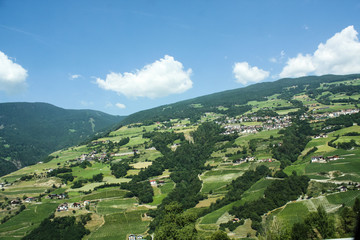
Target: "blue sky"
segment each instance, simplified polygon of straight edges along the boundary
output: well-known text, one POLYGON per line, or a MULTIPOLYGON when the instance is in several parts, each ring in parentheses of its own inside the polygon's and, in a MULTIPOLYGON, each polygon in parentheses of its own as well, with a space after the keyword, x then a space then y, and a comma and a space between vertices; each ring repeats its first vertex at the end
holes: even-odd
POLYGON ((136 0, 128 1, 102 0, 52 1, 0 0, 0 102, 47 102, 66 109, 92 109, 118 115, 127 115, 145 109, 217 92, 241 87, 258 82, 276 80, 283 77, 294 77, 311 75, 360 73, 360 44, 358 38, 360 27, 360 2, 356 0, 306 0, 300 1, 278 0, 259 1, 255 0, 203 1, 136 0))

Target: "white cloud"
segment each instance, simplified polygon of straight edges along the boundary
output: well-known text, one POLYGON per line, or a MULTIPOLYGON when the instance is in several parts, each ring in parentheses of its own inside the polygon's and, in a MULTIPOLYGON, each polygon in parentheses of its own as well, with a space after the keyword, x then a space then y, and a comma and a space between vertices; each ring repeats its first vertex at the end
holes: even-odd
POLYGON ((237 82, 241 83, 241 84, 245 85, 249 83, 256 83, 261 81, 265 79, 269 76, 270 72, 262 70, 257 67, 252 67, 246 62, 238 62, 234 64, 233 71, 234 74, 237 82))
POLYGON ((14 93, 24 89, 26 86, 26 79, 28 75, 26 70, 20 65, 16 63, 15 63, 7 56, 2 52, 0 50, 0 91, 4 91, 10 93, 14 93))
POLYGON ((116 103, 116 106, 121 109, 125 109, 126 107, 124 104, 120 103, 116 103))
POLYGON ((69 77, 70 80, 74 80, 79 78, 83 76, 79 74, 70 74, 69 77))
POLYGON ((145 66, 141 69, 137 70, 133 73, 126 72, 122 74, 112 72, 106 76, 105 80, 99 78, 95 79, 98 86, 106 90, 111 90, 129 97, 143 97, 154 98, 163 97, 172 94, 176 94, 184 92, 191 88, 193 83, 190 78, 192 72, 191 68, 185 71, 181 62, 176 61, 172 56, 165 55, 163 58, 145 66))
POLYGON ((287 61, 287 65, 285 66, 280 74, 280 77, 284 78, 285 77, 299 77, 304 76, 311 72, 312 72, 316 69, 315 68, 312 62, 312 56, 308 55, 297 54, 299 55, 295 58, 291 58, 287 61))
POLYGON ((358 33, 353 26, 349 26, 326 41, 326 43, 320 43, 314 54, 298 54, 298 56, 294 58, 290 58, 280 74, 280 77, 295 77, 304 76, 310 74, 320 75, 329 74, 343 74, 360 73, 360 43, 358 37, 357 38, 358 33))

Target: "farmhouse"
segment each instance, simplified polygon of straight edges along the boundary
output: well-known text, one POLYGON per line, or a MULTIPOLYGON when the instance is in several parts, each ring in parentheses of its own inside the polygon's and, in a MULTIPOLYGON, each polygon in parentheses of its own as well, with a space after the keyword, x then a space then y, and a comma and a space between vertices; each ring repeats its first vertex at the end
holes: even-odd
POLYGON ((128 240, 142 240, 143 238, 143 236, 141 235, 136 236, 135 234, 130 234, 128 238, 128 240))
POLYGON ((66 203, 62 203, 64 204, 60 204, 57 209, 58 212, 63 211, 67 211, 68 209, 68 204, 66 203))
POLYGON ((65 199, 66 197, 67 196, 63 193, 61 194, 50 194, 46 197, 48 198, 53 199, 65 199))
POLYGON ((29 197, 24 200, 24 201, 28 203, 32 202, 36 200, 37 199, 33 197, 29 197))
POLYGON ((21 201, 18 199, 13 199, 15 200, 11 200, 10 204, 11 202, 11 205, 16 205, 21 204, 21 201))
POLYGON ((70 206, 73 208, 81 208, 81 204, 76 202, 75 202, 70 206))
POLYGON ((326 163, 326 161, 324 157, 322 156, 313 156, 311 159, 311 163, 326 163))
POLYGON ((341 192, 346 192, 347 191, 347 187, 345 186, 342 186, 338 187, 338 190, 341 192))
POLYGON ((327 135, 325 134, 318 134, 320 135, 316 135, 313 137, 314 139, 327 138, 327 135))
POLYGON ((155 180, 149 180, 151 186, 157 186, 157 181, 155 180))
POLYGON ((329 161, 334 161, 339 159, 341 158, 337 155, 333 155, 335 156, 329 156, 325 158, 329 161))
POLYGON ((270 158, 266 159, 261 159, 257 161, 259 162, 271 162, 274 160, 270 158))

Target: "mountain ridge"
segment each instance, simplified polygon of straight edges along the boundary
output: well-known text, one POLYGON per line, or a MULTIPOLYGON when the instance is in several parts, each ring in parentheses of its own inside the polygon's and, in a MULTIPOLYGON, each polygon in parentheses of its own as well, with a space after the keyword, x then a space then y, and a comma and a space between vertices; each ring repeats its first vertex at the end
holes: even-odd
POLYGON ((38 103, 20 102, 15 102, 11 103, 0 103, 0 161, 2 166, 8 166, 11 170, 15 167, 9 167, 10 163, 19 168, 39 161, 55 150, 78 144, 88 139, 96 133, 106 131, 121 121, 125 117, 116 116, 93 110, 82 110, 64 109, 48 103, 36 102, 38 103))
POLYGON ((253 100, 267 99, 264 97, 276 94, 281 94, 283 90, 294 85, 298 85, 298 89, 301 90, 307 86, 305 85, 318 84, 325 82, 328 83, 345 80, 360 78, 360 74, 338 75, 330 75, 314 76, 308 76, 296 78, 284 78, 271 82, 265 82, 253 84, 249 86, 224 91, 201 96, 194 98, 177 102, 175 103, 163 105, 131 114, 124 119, 122 123, 127 124, 144 121, 151 121, 151 122, 168 120, 171 118, 194 118, 195 121, 200 118, 198 112, 204 113, 208 111, 216 111, 217 106, 222 106, 235 109, 236 111, 236 105, 244 105, 253 100), (197 108, 193 111, 195 108, 188 108, 195 104, 202 104, 202 109, 197 108))

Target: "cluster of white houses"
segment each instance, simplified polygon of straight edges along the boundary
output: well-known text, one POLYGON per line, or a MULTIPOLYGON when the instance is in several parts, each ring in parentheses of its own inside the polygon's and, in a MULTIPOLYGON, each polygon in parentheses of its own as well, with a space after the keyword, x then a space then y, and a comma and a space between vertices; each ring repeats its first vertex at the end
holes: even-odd
POLYGON ((66 203, 67 202, 60 204, 57 208, 57 210, 58 212, 72 210, 80 209, 88 205, 90 205, 90 201, 88 200, 86 200, 82 202, 66 203))
POLYGON ((334 161, 339 159, 341 158, 337 155, 333 155, 335 156, 330 156, 326 157, 322 156, 315 156, 311 157, 311 163, 326 163, 330 161, 334 161))
POLYGON ((105 153, 101 153, 99 154, 95 151, 93 151, 88 154, 82 154, 77 160, 81 162, 86 161, 93 161, 95 160, 104 161, 107 156, 107 154, 105 153))
POLYGON ((135 234, 131 234, 128 236, 128 240, 142 240, 143 238, 143 236, 142 235, 138 235, 136 236, 135 234))
MULTIPOLYGON (((291 126, 291 117, 287 115, 282 115, 280 116, 271 117, 269 116, 262 117, 252 116, 243 116, 239 118, 228 118, 223 122, 217 122, 218 124, 222 124, 226 130, 224 134, 243 133, 255 133, 262 130, 271 130, 282 129, 291 126), (246 122, 263 122, 260 124, 247 126, 242 124, 240 124, 246 122)), ((306 119, 311 118, 315 120, 322 120, 330 118, 334 118, 343 115, 349 115, 358 113, 360 109, 346 109, 341 111, 318 114, 315 113, 302 115, 301 119, 306 119)))
POLYGON ((273 130, 285 128, 291 125, 291 119, 289 116, 285 115, 284 116, 268 117, 270 116, 260 117, 246 117, 246 116, 238 118, 227 118, 224 123, 218 122, 216 123, 220 124, 223 124, 226 130, 224 134, 243 133, 255 133, 262 130, 273 130), (243 122, 262 122, 262 124, 252 125, 242 125, 243 122), (235 123, 240 123, 239 125, 235 123))
POLYGON ((248 162, 271 162, 275 161, 275 160, 271 158, 257 159, 258 158, 247 156, 249 157, 238 159, 234 162, 233 162, 236 166, 236 164, 240 164, 248 162))

